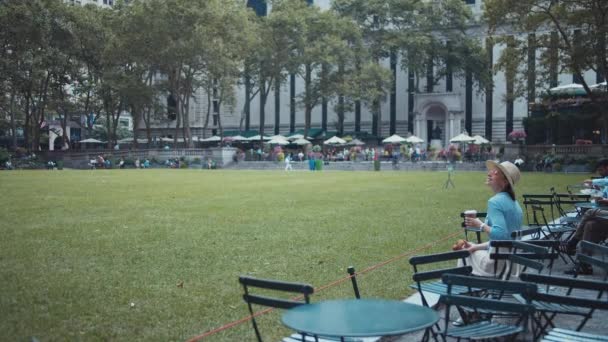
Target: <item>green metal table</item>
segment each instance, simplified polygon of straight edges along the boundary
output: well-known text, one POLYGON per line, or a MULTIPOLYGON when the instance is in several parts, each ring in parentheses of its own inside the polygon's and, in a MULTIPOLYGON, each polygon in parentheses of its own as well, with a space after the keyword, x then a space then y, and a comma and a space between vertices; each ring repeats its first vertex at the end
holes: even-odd
POLYGON ((362 337, 398 335, 421 330, 434 325, 439 319, 438 314, 430 308, 394 300, 366 299, 348 299, 346 300, 333 300, 298 306, 286 311, 282 316, 282 321, 284 325, 298 332, 312 335, 332 337, 362 337))

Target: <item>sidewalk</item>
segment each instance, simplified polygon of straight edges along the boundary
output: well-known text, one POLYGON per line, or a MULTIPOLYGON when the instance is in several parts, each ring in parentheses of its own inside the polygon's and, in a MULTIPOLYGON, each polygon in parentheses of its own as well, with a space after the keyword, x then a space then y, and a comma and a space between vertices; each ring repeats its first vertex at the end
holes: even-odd
MULTIPOLYGON (((598 310, 593 313, 593 317, 587 322, 582 331, 589 333, 608 335, 608 327, 605 319, 608 312, 598 310)), ((567 329, 575 330, 578 325, 582 320, 581 316, 565 315, 558 315, 554 320, 556 327, 567 329)), ((420 332, 398 336, 380 338, 380 342, 404 342, 421 341, 424 331, 420 332)), ((574 266, 570 263, 566 265, 562 260, 558 258, 553 268, 552 275, 559 276, 567 276, 562 272, 574 266)), ((579 276, 578 279, 586 279, 602 281, 605 275, 603 271, 593 270, 596 272, 592 275, 586 276, 579 276)), ((445 308, 438 308, 438 312, 440 317, 439 325, 443 330, 445 322, 445 308)), ((523 336, 519 335, 516 341, 530 341, 532 336, 523 336)), ((459 317, 455 311, 450 314, 451 319, 455 319, 459 317)), ((608 294, 604 294, 605 298, 608 294)))

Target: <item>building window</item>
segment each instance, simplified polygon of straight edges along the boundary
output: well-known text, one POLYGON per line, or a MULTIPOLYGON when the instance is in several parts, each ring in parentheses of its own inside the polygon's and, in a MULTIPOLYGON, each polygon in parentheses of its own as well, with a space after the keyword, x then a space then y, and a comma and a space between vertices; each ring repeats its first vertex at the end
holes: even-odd
POLYGON ((216 126, 218 125, 219 121, 219 114, 214 114, 213 117, 213 125, 216 126))
POLYGON ((469 5, 473 5, 475 4, 475 0, 464 0, 465 3, 469 5))

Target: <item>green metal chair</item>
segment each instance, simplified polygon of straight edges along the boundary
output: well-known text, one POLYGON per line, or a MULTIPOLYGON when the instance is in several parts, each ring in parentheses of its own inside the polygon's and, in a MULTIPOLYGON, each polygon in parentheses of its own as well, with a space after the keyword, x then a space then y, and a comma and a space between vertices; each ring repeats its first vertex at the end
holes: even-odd
POLYGON ((539 334, 546 333, 549 327, 555 328, 553 321, 556 315, 561 314, 579 316, 583 318, 576 329, 576 331, 580 331, 592 316, 595 310, 608 310, 608 301, 602 301, 595 298, 586 298, 574 296, 570 293, 574 290, 588 291, 592 293, 596 292, 601 298, 602 293, 608 291, 608 282, 576 279, 565 277, 560 277, 526 273, 520 274, 520 279, 525 282, 532 282, 539 285, 545 285, 554 289, 549 293, 544 293, 538 292, 530 294, 522 294, 521 297, 515 296, 520 302, 531 303, 539 314, 539 317, 535 320, 539 327, 539 334), (560 287, 565 290, 565 294, 558 294, 556 287, 560 287))
MULTIPOLYGON (((314 292, 314 288, 309 284, 280 281, 276 280, 262 279, 246 276, 240 276, 239 281, 242 285, 244 289, 243 298, 247 304, 250 313, 252 317, 251 320, 258 342, 263 342, 253 310, 252 304, 270 307, 284 309, 289 309, 293 307, 310 303, 310 297, 314 292), (256 288, 266 290, 271 290, 285 292, 294 294, 298 294, 302 296, 302 300, 285 299, 254 294, 250 292, 251 288, 256 288)), ((319 341, 318 337, 310 336, 303 334, 294 334, 283 339, 284 342, 309 341, 319 341)))
POLYGON ((498 270, 498 262, 495 263, 494 270, 497 279, 509 279, 511 271, 510 264, 513 260, 520 260, 518 257, 536 261, 543 265, 543 269, 547 269, 550 275, 555 260, 558 256, 557 249, 559 245, 559 241, 551 240, 528 240, 524 241, 510 240, 492 240, 489 245, 493 248, 489 258, 497 261, 504 260, 502 268, 498 270))
POLYGON ((577 253, 577 261, 589 264, 597 270, 599 268, 604 272, 604 276, 603 280, 608 282, 608 247, 603 245, 598 244, 587 241, 581 241, 579 244, 581 253, 577 253))
POLYGON ((551 214, 551 218, 554 219, 555 211, 554 194, 522 194, 523 200, 524 209, 527 225, 533 225, 534 223, 533 218, 531 214, 531 206, 536 205, 548 208, 551 214))
POLYGON ((574 331, 565 329, 556 328, 549 331, 548 335, 544 336, 541 342, 608 342, 608 335, 602 335, 592 334, 574 331))
POLYGON ((451 294, 451 289, 456 286, 463 286, 471 289, 476 288, 483 288, 495 291, 518 293, 532 296, 537 290, 536 284, 521 282, 511 282, 487 278, 446 274, 441 278, 448 287, 448 294, 441 296, 440 302, 446 305, 444 328, 442 334, 444 340, 449 337, 460 339, 476 340, 491 339, 509 336, 515 337, 520 333, 526 333, 529 318, 534 312, 534 306, 523 303, 516 303, 493 299, 451 294), (456 306, 459 312, 466 311, 489 319, 476 322, 470 322, 464 317, 465 325, 460 327, 450 327, 451 306, 456 306), (515 318, 515 324, 505 324, 493 322, 490 318, 494 315, 507 315, 515 318))
MULTIPOLYGON (((466 266, 466 258, 471 254, 465 250, 458 251, 429 255, 419 256, 415 256, 409 259, 409 263, 413 266, 414 272, 412 277, 415 284, 410 285, 410 287, 417 289, 421 297, 423 305, 428 307, 430 306, 425 296, 425 292, 441 295, 447 293, 447 286, 439 280, 443 275, 448 273, 455 274, 470 275, 472 271, 472 266, 466 266), (456 260, 461 260, 465 266, 436 269, 425 271, 419 270, 422 265, 436 265, 447 261, 456 264, 456 260)), ((456 287, 452 290, 454 294, 464 293, 470 290, 465 287, 456 287)))

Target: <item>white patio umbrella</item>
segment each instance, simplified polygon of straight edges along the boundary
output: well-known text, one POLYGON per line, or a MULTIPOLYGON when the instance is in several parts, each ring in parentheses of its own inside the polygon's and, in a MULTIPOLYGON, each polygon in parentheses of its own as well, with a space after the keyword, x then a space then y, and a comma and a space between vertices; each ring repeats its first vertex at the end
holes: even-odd
POLYGON ((336 136, 334 136, 329 139, 324 141, 324 144, 329 145, 337 145, 346 144, 346 141, 336 136))
POLYGON ((248 141, 249 139, 245 137, 240 135, 236 135, 231 137, 233 141, 248 141))
POLYGON ((409 137, 404 140, 409 143, 416 144, 423 143, 424 141, 424 140, 414 135, 409 136, 409 137))
POLYGON ((450 143, 470 143, 474 141, 475 141, 475 139, 464 132, 450 139, 450 143))
POLYGON ((289 140, 306 139, 312 139, 311 137, 305 138, 303 134, 294 134, 287 137, 285 137, 289 140))
POLYGON ((393 134, 393 135, 389 137, 384 139, 382 142, 386 144, 390 144, 406 142, 406 139, 396 134, 393 134))
POLYGON ((269 138, 274 139, 278 139, 287 140, 289 139, 284 136, 279 134, 278 135, 274 135, 269 138))
POLYGON ((361 141, 361 140, 354 138, 356 139, 353 139, 350 143, 349 141, 348 145, 360 146, 365 145, 365 142, 361 141))
POLYGON ((266 143, 270 144, 287 145, 291 143, 287 140, 285 139, 275 138, 270 140, 266 143))
POLYGON ((302 138, 301 138, 294 140, 292 143, 303 146, 303 145, 307 145, 311 143, 309 140, 302 138))
POLYGON ((586 92, 582 84, 572 83, 571 84, 567 84, 552 88, 549 89, 550 93, 555 94, 581 95, 586 95, 586 92))
MULTIPOLYGON (((257 141, 261 140, 262 137, 260 135, 257 135, 250 137, 246 140, 253 141, 257 141)), ((271 140, 271 138, 266 136, 265 136, 264 135, 263 140, 271 140)))
POLYGON ((159 139, 163 142, 173 142, 174 140, 173 138, 163 137, 159 139))
POLYGON ((221 141, 221 138, 218 136, 211 136, 211 137, 203 139, 202 139, 199 141, 206 142, 216 142, 221 141))
POLYGON ((295 134, 285 137, 289 140, 296 140, 302 138, 303 138, 305 137, 301 134, 295 134))
POLYGON ((83 143, 93 143, 102 144, 106 142, 102 141, 92 138, 87 138, 89 139, 85 139, 78 142, 83 143))
POLYGON ((476 140, 473 141, 473 144, 480 145, 485 144, 489 144, 490 142, 490 141, 479 135, 472 136, 474 137, 472 138, 476 140))

